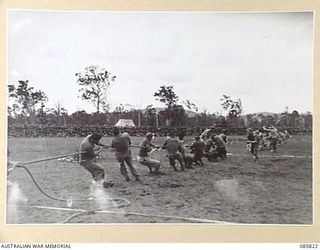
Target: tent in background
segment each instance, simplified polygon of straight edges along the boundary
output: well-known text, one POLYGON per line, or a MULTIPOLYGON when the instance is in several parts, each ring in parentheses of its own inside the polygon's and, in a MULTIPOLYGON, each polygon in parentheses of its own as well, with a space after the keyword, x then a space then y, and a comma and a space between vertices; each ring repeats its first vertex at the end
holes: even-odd
POLYGON ((135 125, 132 119, 119 119, 119 121, 114 125, 117 127, 135 127, 135 125))

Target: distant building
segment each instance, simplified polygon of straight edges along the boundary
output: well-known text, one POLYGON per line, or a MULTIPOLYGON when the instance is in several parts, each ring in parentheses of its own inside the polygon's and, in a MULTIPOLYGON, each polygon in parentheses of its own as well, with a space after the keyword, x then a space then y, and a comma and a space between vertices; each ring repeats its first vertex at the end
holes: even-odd
POLYGON ((122 127, 120 128, 129 127, 135 127, 135 125, 132 119, 119 119, 119 121, 114 125, 117 127, 122 127))

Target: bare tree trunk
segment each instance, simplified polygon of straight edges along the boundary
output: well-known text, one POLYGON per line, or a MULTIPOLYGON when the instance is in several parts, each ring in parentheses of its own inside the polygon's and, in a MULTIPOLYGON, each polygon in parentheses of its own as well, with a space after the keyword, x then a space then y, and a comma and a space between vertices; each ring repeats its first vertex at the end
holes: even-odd
POLYGON ((97 103, 97 113, 99 113, 100 109, 100 98, 98 98, 97 103))
POLYGON ((141 127, 141 115, 139 111, 138 114, 138 127, 141 127))
POLYGON ((30 121, 33 126, 36 122, 36 116, 34 111, 31 111, 30 114, 30 121))
POLYGON ((159 125, 159 116, 157 112, 156 114, 156 126, 158 129, 159 125))

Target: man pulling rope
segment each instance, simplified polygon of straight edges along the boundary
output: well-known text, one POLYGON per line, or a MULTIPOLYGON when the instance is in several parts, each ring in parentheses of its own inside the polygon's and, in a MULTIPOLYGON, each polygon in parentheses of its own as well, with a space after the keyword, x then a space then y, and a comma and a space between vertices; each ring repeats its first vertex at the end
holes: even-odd
POLYGON ((96 158, 102 150, 104 148, 108 148, 108 146, 101 143, 100 140, 102 136, 100 134, 94 133, 93 133, 84 138, 80 145, 79 156, 79 164, 85 168, 86 170, 90 172, 93 178, 98 184, 102 184, 104 188, 106 188, 113 187, 114 183, 111 181, 106 181, 105 178, 105 172, 103 168, 97 163, 96 162, 96 158), (100 146, 100 148, 96 149, 95 150, 95 145, 100 146))
POLYGON ((158 146, 152 143, 153 136, 152 133, 147 133, 145 138, 140 142, 140 149, 138 155, 138 159, 140 164, 148 167, 150 172, 150 173, 157 174, 163 174, 160 170, 160 161, 153 159, 149 158, 149 153, 153 152, 152 149, 153 148, 157 150, 158 149, 160 149, 160 146, 158 146))
POLYGON ((121 174, 124 176, 126 181, 128 182, 131 180, 128 174, 127 170, 126 165, 128 166, 132 174, 135 178, 135 181, 139 182, 140 180, 139 175, 134 166, 132 162, 132 157, 131 148, 130 150, 131 143, 130 136, 126 133, 121 134, 119 129, 115 126, 113 129, 113 134, 114 136, 112 140, 111 147, 115 149, 115 156, 119 164, 121 174))

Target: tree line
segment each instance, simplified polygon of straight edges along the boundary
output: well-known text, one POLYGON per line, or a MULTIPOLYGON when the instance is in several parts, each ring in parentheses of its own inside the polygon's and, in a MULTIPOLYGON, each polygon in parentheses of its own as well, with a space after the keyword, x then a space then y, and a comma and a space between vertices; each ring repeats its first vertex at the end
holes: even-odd
POLYGON ((175 92, 172 84, 165 85, 161 86, 154 94, 154 98, 165 105, 165 108, 160 109, 149 105, 143 109, 139 109, 129 104, 120 104, 111 111, 108 101, 109 87, 116 81, 116 76, 112 75, 108 70, 102 69, 98 66, 91 65, 85 68, 83 72, 79 72, 75 74, 76 80, 79 86, 79 97, 86 101, 90 102, 96 108, 96 112, 90 114, 83 110, 77 111, 71 114, 59 103, 50 108, 46 107, 48 101, 48 97, 44 91, 35 89, 30 84, 28 80, 20 80, 17 85, 8 85, 8 119, 9 125, 19 125, 38 124, 51 126, 84 125, 112 126, 120 119, 132 119, 137 126, 142 127, 206 127, 214 125, 222 127, 242 128, 245 127, 257 127, 273 125, 285 128, 295 128, 301 130, 312 130, 312 116, 311 112, 301 113, 295 110, 290 113, 287 110, 279 114, 266 113, 262 113, 243 115, 242 99, 234 99, 227 95, 222 95, 220 100, 222 109, 226 112, 226 116, 219 113, 210 113, 204 110, 200 112, 196 104, 189 100, 180 101, 179 97, 175 92))

